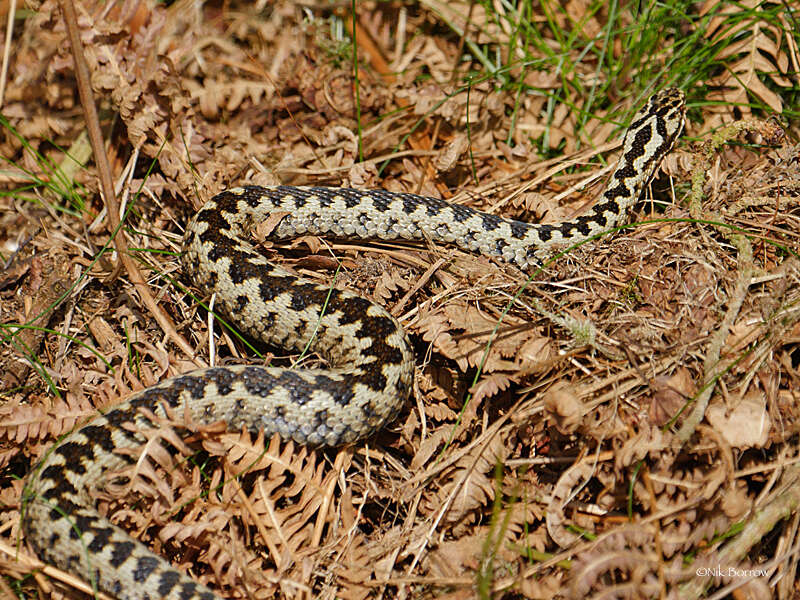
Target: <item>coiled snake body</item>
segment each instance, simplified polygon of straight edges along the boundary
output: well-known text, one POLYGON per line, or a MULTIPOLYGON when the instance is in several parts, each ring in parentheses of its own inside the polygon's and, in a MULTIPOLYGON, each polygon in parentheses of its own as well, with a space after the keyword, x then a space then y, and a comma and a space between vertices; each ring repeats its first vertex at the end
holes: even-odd
POLYGON ((137 393, 63 438, 30 473, 23 498, 23 529, 26 539, 43 560, 97 583, 97 588, 121 599, 215 599, 214 595, 97 513, 89 489, 102 483, 104 473, 136 462, 124 449, 142 446, 146 438, 137 432, 155 427, 151 416, 165 417, 165 407, 200 424, 225 420, 230 428, 249 428, 315 445, 342 445, 372 433, 397 414, 411 390, 414 362, 410 344, 400 325, 386 310, 354 294, 300 279, 267 261, 244 238, 244 228, 274 211, 287 211, 274 236, 284 238, 307 232, 345 237, 425 239, 449 243, 527 268, 552 246, 574 244, 620 223, 683 128, 684 93, 670 88, 654 95, 635 116, 626 134, 622 155, 601 200, 585 215, 557 225, 533 225, 410 194, 333 188, 249 187, 230 189, 213 198, 198 212, 186 230, 182 260, 184 271, 209 293, 214 291, 218 308, 250 336, 281 347, 301 350, 313 339, 313 349, 329 359, 335 368, 311 370, 243 366, 203 369, 173 378, 137 393))

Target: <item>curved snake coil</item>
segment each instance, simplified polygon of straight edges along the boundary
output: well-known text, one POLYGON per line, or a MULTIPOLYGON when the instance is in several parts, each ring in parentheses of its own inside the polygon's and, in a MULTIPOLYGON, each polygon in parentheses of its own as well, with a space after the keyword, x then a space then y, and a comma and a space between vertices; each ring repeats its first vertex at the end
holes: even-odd
POLYGON ((197 213, 185 232, 182 261, 185 274, 210 294, 215 293, 218 308, 250 336, 276 346, 301 350, 313 339, 312 349, 329 359, 335 368, 310 370, 249 366, 211 368, 183 374, 137 393, 60 440, 29 475, 23 499, 23 531, 27 540, 43 560, 95 583, 99 589, 121 599, 211 600, 217 597, 98 514, 89 490, 103 482, 104 473, 136 462, 127 449, 141 447, 146 438, 138 432, 156 427, 150 416, 165 417, 165 408, 198 424, 224 420, 232 430, 244 427, 314 445, 339 445, 370 435, 398 413, 411 390, 414 364, 410 343, 401 326, 386 310, 354 294, 304 280, 266 261, 244 238, 245 228, 275 211, 287 211, 273 237, 284 238, 310 232, 345 237, 423 240, 449 243, 526 267, 554 246, 574 244, 620 223, 684 127, 684 93, 670 88, 654 95, 635 116, 625 136, 623 153, 602 198, 587 215, 556 225, 533 225, 410 194, 333 188, 247 187, 231 189, 214 197, 197 213))

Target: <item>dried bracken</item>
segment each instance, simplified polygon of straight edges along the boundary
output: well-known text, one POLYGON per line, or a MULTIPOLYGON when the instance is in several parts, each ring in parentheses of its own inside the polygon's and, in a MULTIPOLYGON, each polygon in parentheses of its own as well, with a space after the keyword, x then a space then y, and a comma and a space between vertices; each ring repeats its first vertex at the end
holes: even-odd
MULTIPOLYGON (((198 580, 232 598, 597 597, 699 597, 744 586, 753 597, 796 595, 800 411, 800 149, 796 122, 757 121, 762 106, 781 113, 796 82, 796 12, 773 13, 773 3, 707 1, 695 9, 710 20, 700 33, 725 65, 692 110, 686 133, 702 144, 685 143, 665 160, 651 194, 659 205, 639 207, 636 225, 582 246, 529 273, 447 247, 380 242, 350 243, 307 236, 284 244, 268 239, 279 218, 260 224, 252 233, 267 256, 308 277, 374 297, 402 322, 415 343, 417 369, 412 403, 385 432, 356 447, 321 453, 275 439, 193 425, 177 414, 148 433, 137 464, 99 487, 96 501, 110 518, 198 580), (725 16, 743 6, 751 12, 734 23, 725 16)), ((557 51, 582 85, 564 85, 563 73, 542 60, 557 47, 555 39, 531 48, 508 25, 528 18, 507 3, 479 4, 466 2, 360 3, 356 20, 339 9, 292 3, 76 2, 78 21, 124 224, 118 233, 109 224, 82 119, 65 25, 56 0, 45 0, 16 23, 0 124, 3 194, 0 198, 0 378, 1 568, 28 595, 77 597, 73 581, 47 570, 58 586, 24 577, 39 567, 19 541, 21 478, 57 438, 123 396, 202 363, 290 361, 275 348, 255 348, 217 321, 209 346, 208 298, 196 298, 175 257, 188 216, 209 196, 238 183, 348 185, 428 194, 523 220, 555 222, 584 210, 602 189, 602 161, 614 161, 615 135, 656 76, 635 65, 604 82, 600 67, 571 51, 557 51), (165 330, 116 252, 112 235, 125 236, 154 301, 175 326, 165 330), (345 34, 355 26, 359 42, 357 79, 345 34), (490 56, 512 66, 476 78, 490 56), (594 87, 603 83, 613 100, 598 105, 594 87)), ((549 17, 564 28, 580 22, 587 48, 605 36, 606 8, 576 0, 549 17)), ((672 60, 667 43, 651 62, 659 68, 672 60)), ((624 26, 639 26, 625 9, 624 26)))

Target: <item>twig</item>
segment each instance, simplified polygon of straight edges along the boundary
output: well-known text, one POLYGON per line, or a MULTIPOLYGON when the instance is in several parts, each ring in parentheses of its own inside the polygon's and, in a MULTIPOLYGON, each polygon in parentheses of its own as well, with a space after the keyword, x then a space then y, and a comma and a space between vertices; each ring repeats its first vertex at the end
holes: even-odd
MULTIPOLYGON (((698 396, 692 410, 677 433, 677 437, 683 444, 690 438, 703 418, 713 392, 716 387, 715 381, 725 369, 725 365, 720 365, 720 354, 731 327, 738 315, 751 282, 754 270, 752 246, 746 236, 732 232, 726 228, 719 227, 722 234, 729 238, 738 251, 738 276, 722 322, 711 338, 704 362, 704 387, 698 396)), ((705 174, 710 167, 712 156, 719 148, 744 130, 758 131, 768 139, 777 141, 784 133, 774 125, 755 120, 743 120, 722 129, 714 134, 704 150, 701 160, 692 173, 692 191, 690 197, 690 213, 692 218, 705 221, 720 222, 722 217, 703 211, 701 201, 705 174)))
POLYGON ((8 8, 8 16, 2 62, 2 68, 0 71, 0 109, 4 103, 4 95, 7 79, 8 65, 10 58, 10 50, 12 39, 14 20, 16 9, 17 0, 10 0, 8 8))
MULTIPOLYGON (((718 553, 716 562, 721 565, 734 565, 739 563, 755 545, 760 543, 774 528, 778 522, 794 514, 800 505, 800 467, 794 465, 787 468, 784 473, 780 488, 769 503, 758 508, 739 534, 718 553)), ((696 577, 680 590, 680 598, 691 599, 702 597, 706 590, 707 582, 706 578, 696 577)))
POLYGON ((195 352, 192 346, 179 334, 170 318, 158 305, 150 292, 149 288, 136 263, 130 256, 127 241, 121 229, 118 203, 116 199, 110 165, 105 149, 96 108, 90 84, 90 76, 80 40, 75 8, 72 0, 60 0, 60 5, 64 19, 74 59, 77 84, 90 141, 98 170, 103 198, 116 250, 133 286, 166 335, 174 341, 199 366, 203 366, 194 358, 195 352))

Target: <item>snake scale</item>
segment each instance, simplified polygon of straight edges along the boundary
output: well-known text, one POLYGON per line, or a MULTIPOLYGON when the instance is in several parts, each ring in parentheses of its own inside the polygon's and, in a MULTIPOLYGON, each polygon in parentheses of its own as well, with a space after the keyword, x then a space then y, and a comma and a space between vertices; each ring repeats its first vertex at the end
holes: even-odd
POLYGON ((43 560, 95 583, 97 588, 120 599, 212 600, 218 596, 180 572, 98 513, 89 491, 104 482, 104 474, 135 462, 128 449, 141 447, 146 438, 139 432, 158 426, 151 420, 172 413, 202 424, 224 420, 229 428, 258 430, 318 446, 341 445, 372 434, 397 414, 411 391, 414 361, 410 343, 400 324, 384 309, 354 294, 300 278, 269 262, 245 239, 246 229, 275 211, 287 212, 272 236, 283 239, 307 232, 344 238, 410 239, 449 243, 527 268, 553 247, 573 244, 620 224, 683 128, 685 108, 683 92, 668 88, 651 97, 633 119, 625 137, 621 158, 600 201, 587 214, 559 224, 527 224, 413 194, 316 187, 239 187, 220 193, 200 209, 185 231, 181 261, 186 275, 208 294, 215 293, 218 309, 248 335, 281 348, 301 350, 313 339, 312 349, 330 361, 332 369, 289 369, 255 366, 232 366, 204 369, 177 376, 133 395, 60 439, 30 473, 23 496, 23 531, 26 540, 43 560))

